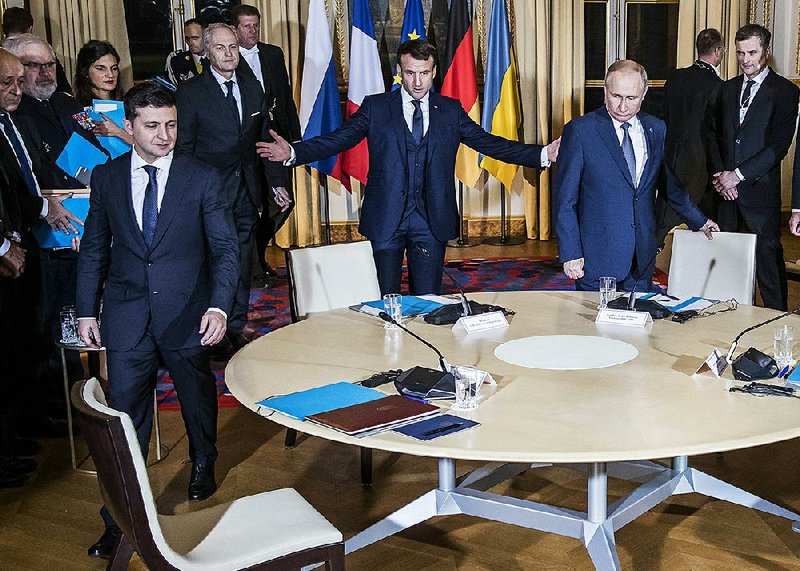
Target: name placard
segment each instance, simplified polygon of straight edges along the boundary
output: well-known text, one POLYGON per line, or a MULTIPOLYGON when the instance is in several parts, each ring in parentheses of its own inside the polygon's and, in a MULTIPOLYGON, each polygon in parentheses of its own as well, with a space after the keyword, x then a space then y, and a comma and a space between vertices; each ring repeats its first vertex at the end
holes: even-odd
POLYGON ((454 330, 463 329, 469 334, 470 333, 504 327, 510 326, 504 314, 499 311, 494 312, 489 312, 480 314, 460 317, 453 327, 454 330))
POLYGON ((707 376, 711 374, 719 379, 728 366, 728 362, 726 356, 722 355, 721 350, 715 347, 707 358, 694 374, 700 376, 707 376))
POLYGON ((596 319, 596 324, 609 324, 633 327, 644 327, 650 322, 652 322, 652 318, 649 312, 642 312, 604 308, 598 311, 596 319))

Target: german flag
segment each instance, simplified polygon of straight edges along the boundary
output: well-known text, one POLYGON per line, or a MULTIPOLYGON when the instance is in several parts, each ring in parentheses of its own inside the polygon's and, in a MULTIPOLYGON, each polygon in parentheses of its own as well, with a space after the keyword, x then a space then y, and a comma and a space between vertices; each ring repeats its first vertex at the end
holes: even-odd
MULTIPOLYGON (((480 123, 480 113, 478 100, 476 70, 473 45, 472 19, 467 0, 451 0, 447 41, 442 69, 444 76, 441 93, 460 101, 463 108, 473 121, 480 123)), ((482 171, 479 165, 478 152, 462 144, 456 159, 456 176, 469 188, 474 188, 482 171)))

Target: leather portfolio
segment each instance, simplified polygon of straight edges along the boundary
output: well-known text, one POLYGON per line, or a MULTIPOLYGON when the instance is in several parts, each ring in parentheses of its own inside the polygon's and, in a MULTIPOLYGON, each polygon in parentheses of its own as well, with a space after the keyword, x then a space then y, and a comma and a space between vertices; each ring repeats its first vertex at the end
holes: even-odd
POLYGON ((390 428, 400 423, 437 413, 441 410, 433 405, 409 399, 399 395, 391 395, 376 400, 308 416, 307 420, 336 429, 347 434, 354 435, 365 432, 372 432, 382 427, 390 428))

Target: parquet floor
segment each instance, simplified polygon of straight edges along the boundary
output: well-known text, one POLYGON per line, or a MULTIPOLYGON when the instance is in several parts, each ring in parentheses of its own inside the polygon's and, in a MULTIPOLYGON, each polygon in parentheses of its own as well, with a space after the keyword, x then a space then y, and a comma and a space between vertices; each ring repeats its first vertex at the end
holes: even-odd
MULTIPOLYGON (((178 513, 270 489, 293 486, 348 537, 435 486, 436 460, 375 451, 375 483, 369 490, 360 486, 358 451, 339 444, 302 436, 296 449, 284 450, 282 429, 244 409, 222 409, 219 422, 218 493, 202 504, 189 504, 185 497, 189 472, 187 443, 179 412, 161 413, 163 442, 170 450, 168 457, 149 468, 152 486, 161 513, 178 513)), ((623 568, 641 570, 800 570, 800 534, 794 534, 785 520, 694 494, 673 498, 620 530, 616 536, 623 568)), ((101 500, 95 477, 71 471, 66 439, 45 441, 38 472, 20 490, 0 490, 0 570, 39 570, 104 569, 105 562, 89 559, 84 551, 102 532, 98 511, 101 500)), ((346 557, 351 570, 484 570, 593 569, 583 546, 575 540, 464 516, 436 518, 346 557)), ((795 440, 752 449, 691 458, 691 465, 800 512, 800 442, 795 440)), ((585 511, 585 475, 559 468, 543 468, 529 471, 494 490, 520 497, 585 511)), ((529 242, 523 246, 506 248, 480 247, 448 252, 452 258, 548 255, 555 252, 555 243, 529 242)), ((613 499, 632 489, 629 483, 610 479, 609 492, 613 499)), ((788 259, 800 258, 800 240, 786 240, 788 259)), ((800 306, 800 284, 790 282, 790 306, 800 306)), ((270 252, 271 262, 282 264, 280 252, 270 252)), ((456 465, 459 475, 473 466, 466 462, 456 465)), ((130 568, 145 569, 135 556, 130 568)))

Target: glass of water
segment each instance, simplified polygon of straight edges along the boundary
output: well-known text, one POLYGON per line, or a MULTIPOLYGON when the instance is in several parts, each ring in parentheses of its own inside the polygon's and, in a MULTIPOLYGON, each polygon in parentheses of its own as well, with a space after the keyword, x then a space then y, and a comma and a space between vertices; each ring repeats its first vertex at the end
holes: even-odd
POLYGON ((773 349, 775 361, 781 369, 782 368, 793 363, 793 348, 794 338, 792 326, 784 325, 775 328, 773 338, 773 349))
POLYGON ((452 408, 460 410, 471 410, 478 407, 477 394, 479 387, 479 373, 476 367, 467 365, 453 366, 451 371, 454 377, 456 399, 452 408))
POLYGON ((610 301, 613 301, 616 297, 616 291, 617 285, 616 278, 612 277, 599 277, 599 302, 598 309, 605 309, 610 301))
POLYGON ((64 306, 60 313, 61 342, 67 344, 76 344, 79 342, 78 333, 76 312, 74 306, 64 306))
MULTIPOLYGON (((383 296, 384 310, 395 322, 400 323, 402 316, 402 299, 401 294, 393 293, 391 294, 387 294, 383 296)), ((383 325, 387 329, 398 329, 397 325, 387 322, 383 325)))

